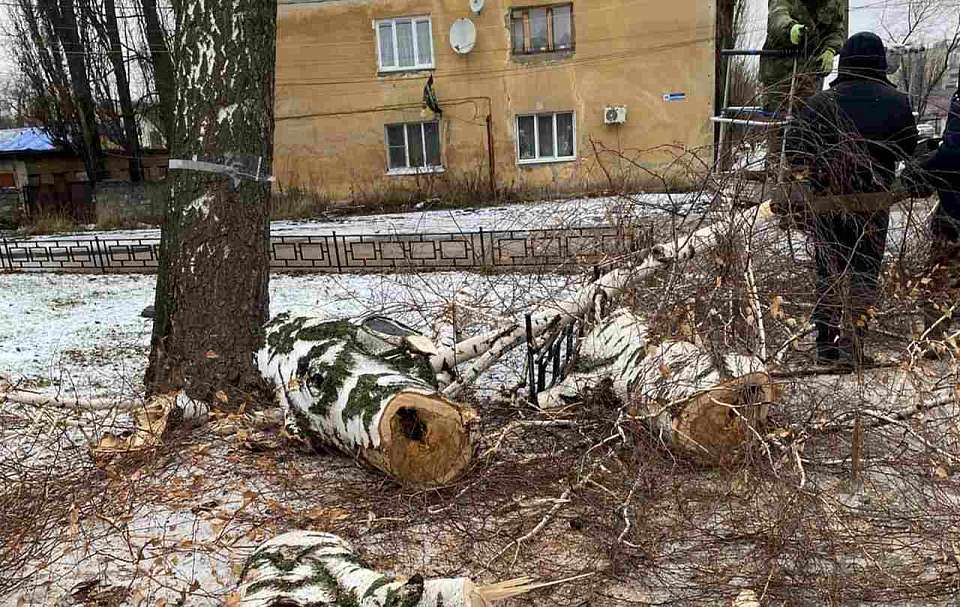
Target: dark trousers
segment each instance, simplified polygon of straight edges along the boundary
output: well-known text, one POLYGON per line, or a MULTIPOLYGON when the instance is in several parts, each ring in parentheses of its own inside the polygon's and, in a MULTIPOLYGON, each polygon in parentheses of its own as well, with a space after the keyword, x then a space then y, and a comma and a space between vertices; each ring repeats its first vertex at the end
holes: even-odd
POLYGON ((890 214, 884 211, 868 214, 833 213, 816 215, 812 220, 812 234, 815 248, 817 301, 813 313, 813 320, 817 328, 818 353, 821 357, 836 358, 845 349, 851 354, 862 346, 859 342, 867 323, 872 307, 876 304, 879 280, 890 214))

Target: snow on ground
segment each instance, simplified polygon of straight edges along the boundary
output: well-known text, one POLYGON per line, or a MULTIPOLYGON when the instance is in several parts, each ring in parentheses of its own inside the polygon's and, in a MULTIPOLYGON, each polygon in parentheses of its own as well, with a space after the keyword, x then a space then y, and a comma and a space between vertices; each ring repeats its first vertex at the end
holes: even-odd
MULTIPOLYGON (((545 228, 593 226, 617 223, 629 218, 655 214, 687 212, 696 200, 696 194, 643 194, 639 195, 557 201, 489 207, 441 210, 427 210, 403 213, 342 217, 312 221, 286 221, 272 222, 273 235, 325 235, 335 231, 338 235, 412 233, 444 233, 483 230, 520 230, 545 228)), ((159 238, 159 229, 103 231, 95 231, 34 237, 35 241, 63 238, 91 239, 95 237, 150 239, 159 238)))
MULTIPOLYGON (((0 374, 33 381, 36 386, 65 390, 67 394, 127 396, 139 393, 149 345, 151 321, 139 316, 144 307, 153 303, 155 276, 114 275, 0 274, 0 374)), ((440 343, 450 343, 454 321, 466 335, 496 326, 506 318, 516 318, 522 308, 535 302, 548 301, 571 288, 571 277, 524 275, 485 275, 465 273, 440 273, 417 275, 366 276, 354 275, 273 276, 271 280, 271 313, 291 312, 328 317, 379 313, 391 316, 417 327, 440 343)), ((491 376, 490 390, 520 378, 518 372, 503 368, 491 376)))

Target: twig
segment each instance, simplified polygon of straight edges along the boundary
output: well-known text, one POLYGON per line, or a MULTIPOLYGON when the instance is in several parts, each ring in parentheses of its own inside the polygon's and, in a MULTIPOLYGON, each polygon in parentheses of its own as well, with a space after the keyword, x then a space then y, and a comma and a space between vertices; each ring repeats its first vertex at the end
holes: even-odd
POLYGON ((505 547, 486 563, 487 568, 513 546, 516 546, 514 557, 511 564, 511 568, 516 562, 523 542, 528 541, 545 528, 556 515, 566 504, 570 502, 569 498, 572 492, 580 488, 591 479, 593 472, 592 472, 562 493, 554 504, 535 527, 521 537, 514 540, 505 547))

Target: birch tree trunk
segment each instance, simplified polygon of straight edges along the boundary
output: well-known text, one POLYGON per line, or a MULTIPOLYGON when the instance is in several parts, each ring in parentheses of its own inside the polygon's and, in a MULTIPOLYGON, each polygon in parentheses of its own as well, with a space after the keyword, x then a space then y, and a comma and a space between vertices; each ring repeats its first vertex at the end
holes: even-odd
MULTIPOLYGON (((151 354, 145 382, 151 394, 185 390, 192 399, 211 402, 221 390, 233 402, 265 393, 265 387, 253 359, 263 342, 263 328, 268 318, 269 240, 270 185, 264 181, 244 180, 237 185, 225 174, 179 170, 171 172, 171 193, 162 234, 151 354)), ((276 14, 276 0, 183 0, 176 11, 176 71, 178 88, 175 132, 171 145, 171 159, 202 159, 220 164, 251 157, 261 162, 263 174, 269 175, 272 160, 276 14)))
POLYGON ((471 408, 448 401, 437 392, 434 372, 428 357, 433 345, 410 328, 380 317, 352 320, 322 320, 280 314, 267 328, 266 344, 256 358, 262 375, 272 382, 288 427, 318 448, 332 448, 354 456, 405 484, 431 487, 448 483, 461 475, 472 461, 477 415, 471 408))
POLYGON ((762 361, 755 357, 736 354, 715 354, 701 346, 681 341, 668 341, 655 345, 648 342, 648 330, 643 320, 628 310, 620 309, 594 328, 581 343, 577 368, 558 385, 540 394, 537 401, 545 408, 558 407, 583 398, 586 393, 607 382, 632 415, 643 421, 668 445, 712 462, 729 460, 754 439, 754 432, 765 422, 769 405, 776 400, 777 393, 762 361))
POLYGON ((346 541, 332 534, 306 531, 291 531, 263 543, 247 561, 241 576, 240 607, 329 607, 350 606, 377 607, 487 607, 492 603, 525 593, 542 585, 535 585, 525 578, 488 586, 477 586, 469 578, 425 579, 419 575, 403 578, 374 571, 365 565, 346 541))

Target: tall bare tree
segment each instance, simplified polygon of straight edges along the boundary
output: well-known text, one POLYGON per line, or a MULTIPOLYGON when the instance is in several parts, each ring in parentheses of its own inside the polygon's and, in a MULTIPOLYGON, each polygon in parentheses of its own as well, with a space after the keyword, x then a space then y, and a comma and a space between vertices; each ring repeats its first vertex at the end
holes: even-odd
POLYGON ((166 30, 165 31, 156 0, 139 0, 142 14, 142 25, 150 56, 149 64, 152 72, 152 77, 156 91, 164 136, 169 145, 172 140, 172 133, 174 124, 175 88, 173 63, 166 30))
POLYGON ((89 22, 97 32, 103 45, 107 50, 107 54, 111 68, 120 112, 122 136, 120 139, 129 161, 130 181, 137 182, 142 181, 143 177, 142 153, 136 115, 131 93, 130 82, 123 45, 121 39, 115 0, 103 0, 99 4, 88 0, 84 0, 82 4, 89 22))
POLYGON ((11 14, 12 31, 21 44, 14 46, 14 55, 27 88, 24 101, 25 117, 27 124, 39 124, 44 126, 54 141, 64 148, 73 149, 79 154, 82 148, 82 135, 79 131, 79 122, 76 118, 69 78, 57 38, 50 23, 43 12, 38 10, 33 0, 18 0, 17 10, 11 14))
POLYGON ((887 42, 900 57, 900 71, 896 78, 900 86, 910 97, 915 111, 922 117, 926 116, 931 99, 942 84, 951 66, 951 58, 960 48, 960 7, 955 3, 942 0, 905 0, 891 5, 880 24, 880 28, 887 42))
MULTIPOLYGON (((270 184, 245 177, 237 182, 230 175, 194 170, 173 170, 172 189, 162 234, 160 267, 156 295, 156 315, 146 384, 152 394, 183 389, 193 398, 209 401, 228 397, 233 403, 265 389, 254 361, 254 353, 261 347, 268 313, 270 184)), ((177 89, 174 133, 171 143, 172 159, 197 159, 222 165, 237 162, 260 168, 257 174, 268 174, 272 163, 276 13, 276 0, 180 0, 174 5, 176 21, 174 58, 177 89)))
POLYGON ((51 26, 52 31, 62 50, 69 75, 72 98, 82 137, 82 156, 89 180, 93 186, 105 176, 105 160, 100 140, 96 116, 96 106, 93 95, 87 63, 88 50, 83 43, 74 0, 37 0, 37 5, 51 26))

